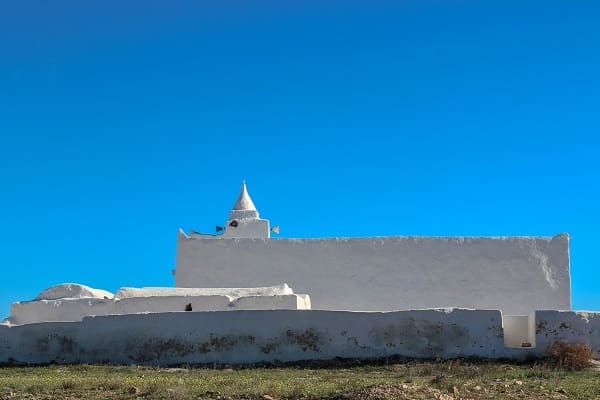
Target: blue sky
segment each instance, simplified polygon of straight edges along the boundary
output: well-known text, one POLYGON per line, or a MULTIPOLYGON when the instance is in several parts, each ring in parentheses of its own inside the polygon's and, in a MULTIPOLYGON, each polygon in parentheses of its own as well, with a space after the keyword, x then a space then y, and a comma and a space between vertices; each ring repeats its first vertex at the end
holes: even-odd
POLYGON ((121 286, 171 286, 177 228, 210 231, 225 220, 244 178, 261 215, 282 226, 282 237, 397 235, 552 235, 567 231, 571 236, 573 307, 600 310, 598 257, 600 106, 600 3, 591 1, 285 1, 161 1, 89 1, 6 1, 0 8, 0 313, 6 316, 10 302, 34 297, 43 288, 61 282, 79 282, 113 291, 121 286))

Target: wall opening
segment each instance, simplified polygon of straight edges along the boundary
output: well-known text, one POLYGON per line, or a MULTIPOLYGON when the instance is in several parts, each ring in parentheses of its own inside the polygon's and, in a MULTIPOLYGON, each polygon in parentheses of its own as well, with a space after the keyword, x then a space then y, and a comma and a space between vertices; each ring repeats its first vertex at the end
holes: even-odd
POLYGON ((502 315, 504 338, 504 343, 505 347, 514 348, 533 348, 536 346, 535 339, 535 312, 533 312, 528 315, 502 315))

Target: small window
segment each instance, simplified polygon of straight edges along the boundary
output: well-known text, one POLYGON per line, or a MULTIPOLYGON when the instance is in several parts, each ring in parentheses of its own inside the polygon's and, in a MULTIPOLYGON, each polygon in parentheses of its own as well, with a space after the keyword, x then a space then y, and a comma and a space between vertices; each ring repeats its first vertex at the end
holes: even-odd
POLYGON ((238 227, 238 221, 236 220, 234 220, 230 222, 229 226, 234 227, 238 227))
POLYGON ((185 306, 185 311, 192 311, 192 305, 193 304, 189 303, 185 306))

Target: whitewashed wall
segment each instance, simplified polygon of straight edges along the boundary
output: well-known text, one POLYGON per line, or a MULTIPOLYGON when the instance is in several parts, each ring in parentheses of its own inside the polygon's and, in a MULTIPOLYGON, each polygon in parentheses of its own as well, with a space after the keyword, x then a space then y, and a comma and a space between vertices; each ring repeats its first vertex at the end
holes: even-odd
POLYGON ((250 363, 264 361, 293 361, 311 359, 329 359, 337 357, 380 357, 398 354, 409 357, 443 358, 476 356, 496 357, 504 353, 500 313, 495 311, 451 310, 428 310, 385 313, 365 313, 334 311, 298 311, 277 310, 273 311, 191 312, 102 316, 85 318, 82 322, 63 322, 32 324, 9 327, 0 325, 0 363, 12 359, 19 362, 45 363, 50 362, 99 362, 155 364, 202 363, 250 363))
POLYGON ((215 239, 189 238, 181 234, 178 238, 176 269, 176 287, 253 287, 286 282, 298 292, 310 294, 313 309, 384 311, 445 307, 455 307, 481 309, 501 309, 505 314, 526 315, 536 309, 570 310, 569 240, 566 234, 550 237, 471 238, 467 237, 397 237, 334 239, 215 239))
POLYGON ((547 310, 535 312, 535 321, 536 343, 539 351, 545 351, 549 345, 556 341, 564 341, 572 343, 583 343, 592 347, 595 358, 600 358, 600 312, 570 311, 563 311, 547 310))
POLYGON ((234 298, 224 295, 184 296, 159 296, 137 297, 118 299, 69 299, 43 300, 13 303, 11 307, 11 316, 9 320, 11 324, 27 324, 39 322, 78 321, 89 315, 99 316, 114 314, 155 313, 181 311, 185 311, 187 304, 191 305, 192 310, 201 311, 263 310, 287 309, 288 310, 307 309, 311 308, 309 295, 304 295, 290 294, 286 295, 258 296, 246 296, 234 298))
POLYGON ((541 311, 536 314, 536 347, 520 349, 505 347, 500 311, 447 309, 389 312, 301 311, 288 310, 212 312, 185 312, 87 317, 81 322, 54 322, 12 326, 0 325, 0 363, 11 361, 33 363, 81 363, 104 362, 130 364, 150 364, 223 363, 238 364, 262 362, 330 359, 338 357, 349 358, 364 358, 398 356, 417 358, 442 358, 473 357, 522 359, 531 356, 544 356, 548 345, 555 341, 584 342, 594 348, 596 357, 600 356, 600 313, 541 311))

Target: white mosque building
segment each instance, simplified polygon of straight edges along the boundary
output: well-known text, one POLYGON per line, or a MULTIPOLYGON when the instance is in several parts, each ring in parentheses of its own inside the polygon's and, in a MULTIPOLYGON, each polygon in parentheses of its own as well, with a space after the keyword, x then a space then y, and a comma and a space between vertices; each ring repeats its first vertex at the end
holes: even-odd
POLYGON ((260 217, 244 182, 221 235, 178 232, 175 278, 175 287, 249 287, 269 285, 285 282, 295 289, 310 294, 314 308, 322 309, 368 311, 383 311, 447 307, 482 309, 498 309, 512 315, 525 315, 536 309, 570 310, 569 238, 566 233, 550 237, 447 237, 391 236, 353 238, 292 239, 272 238, 269 221, 260 217))
POLYGON ((215 234, 178 231, 174 274, 175 288, 122 288, 115 294, 78 284, 61 284, 45 290, 34 300, 13 303, 10 316, 0 325, 0 360, 95 362, 102 353, 112 362, 210 362, 214 361, 245 362, 341 357, 377 357, 399 354, 411 357, 517 357, 540 354, 541 345, 552 340, 577 338, 592 344, 600 352, 600 314, 571 312, 570 307, 569 236, 563 233, 550 237, 450 237, 396 236, 317 238, 272 238, 269 220, 261 218, 244 182, 224 226, 215 234), (43 345, 37 353, 27 350, 27 342, 67 337, 81 348, 79 352, 65 355, 59 339, 55 347, 43 345), (150 358, 139 357, 139 350, 156 349, 150 358), (228 346, 211 347, 215 337, 228 346), (167 352, 164 343, 179 343, 167 352), (191 340, 205 340, 201 346, 191 340))

